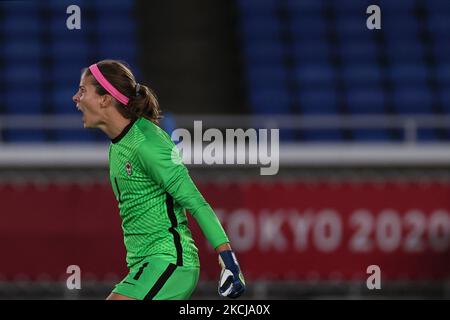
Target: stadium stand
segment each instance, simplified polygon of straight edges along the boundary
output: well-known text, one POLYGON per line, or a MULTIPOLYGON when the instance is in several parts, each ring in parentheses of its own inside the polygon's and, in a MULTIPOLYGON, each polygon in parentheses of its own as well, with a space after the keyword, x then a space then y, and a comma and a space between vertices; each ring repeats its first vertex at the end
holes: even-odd
MULTIPOLYGON (((239 33, 242 46, 249 100, 252 112, 259 114, 342 115, 378 114, 403 115, 446 114, 448 109, 446 94, 449 79, 447 35, 450 27, 449 21, 450 1, 378 1, 382 9, 382 30, 367 30, 365 10, 372 3, 368 1, 337 1, 311 0, 305 1, 243 0, 237 2, 239 14, 239 33), (442 92, 441 100, 435 98, 442 92)), ((397 139, 389 129, 372 130, 352 129, 349 135, 340 130, 328 130, 325 135, 314 131, 307 131, 302 135, 286 135, 309 141, 325 140, 340 141, 391 141, 397 139)), ((434 130, 418 133, 418 141, 434 141, 447 137, 434 130)))
MULTIPOLYGON (((133 19, 133 3, 128 1, 109 1, 107 6, 103 6, 101 0, 89 1, 52 1, 0 2, 0 28, 3 32, 0 44, 0 68, 3 75, 0 82, 2 101, 0 111, 0 115, 78 115, 72 99, 78 85, 81 70, 92 62, 107 58, 126 60, 135 70, 136 58, 135 23, 133 19), (66 19, 70 16, 66 12, 67 7, 72 4, 83 5, 81 30, 69 30, 66 26, 66 19), (118 36, 121 40, 117 41, 118 36)), ((106 140, 103 136, 93 132, 85 131, 81 128, 76 130, 70 129, 41 130, 21 129, 9 129, 3 131, 3 142, 85 142, 106 140)))
MULTIPOLYGON (((247 104, 252 114, 316 116, 325 115, 347 116, 358 115, 448 115, 450 110, 448 89, 450 85, 450 47, 446 40, 449 30, 450 2, 442 0, 428 1, 377 1, 383 8, 382 30, 367 30, 365 10, 371 1, 282 0, 236 0, 237 18, 236 29, 240 43, 247 94, 247 104)), ((0 115, 78 115, 71 98, 78 84, 80 71, 91 62, 106 58, 116 58, 127 61, 138 74, 135 5, 132 1, 110 1, 107 6, 102 6, 102 1, 52 1, 1 2, 0 69, 4 76, 0 80, 0 115), (62 14, 70 4, 83 5, 83 27, 75 32, 66 28, 67 14, 62 14)), ((387 142, 401 140, 404 133, 388 128, 367 129, 363 128, 328 128, 322 129, 282 130, 281 139, 310 142, 326 141, 387 142)), ((80 129, 18 129, 8 128, 2 130, 2 142, 78 142, 105 141, 101 134, 80 129)), ((417 141, 430 141, 449 140, 448 129, 418 129, 417 141)))

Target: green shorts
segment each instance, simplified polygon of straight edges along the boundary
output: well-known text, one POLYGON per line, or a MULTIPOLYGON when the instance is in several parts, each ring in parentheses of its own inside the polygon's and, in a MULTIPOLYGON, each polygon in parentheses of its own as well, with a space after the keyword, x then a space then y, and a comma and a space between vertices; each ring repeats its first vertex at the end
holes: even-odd
POLYGON ((189 299, 197 284, 200 272, 199 268, 191 267, 177 266, 160 258, 152 257, 148 257, 131 268, 129 274, 114 288, 113 293, 122 295, 139 300, 162 300, 169 299, 176 300, 189 299))

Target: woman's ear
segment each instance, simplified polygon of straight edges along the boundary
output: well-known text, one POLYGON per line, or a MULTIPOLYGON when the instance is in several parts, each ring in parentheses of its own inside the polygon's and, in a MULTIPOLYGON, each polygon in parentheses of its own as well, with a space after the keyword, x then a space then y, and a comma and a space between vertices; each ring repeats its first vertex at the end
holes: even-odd
POLYGON ((105 94, 100 97, 100 106, 101 108, 105 108, 110 105, 113 101, 111 100, 113 99, 109 94, 105 94))

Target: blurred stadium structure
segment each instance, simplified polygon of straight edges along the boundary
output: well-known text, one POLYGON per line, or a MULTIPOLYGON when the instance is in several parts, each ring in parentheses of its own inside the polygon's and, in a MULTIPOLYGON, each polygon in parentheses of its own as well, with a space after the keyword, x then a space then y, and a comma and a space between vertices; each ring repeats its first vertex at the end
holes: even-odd
MULTIPOLYGON (((374 298, 450 298, 450 41, 450 0, 409 0, 387 1, 346 0, 124 1, 0 1, 0 162, 1 238, 0 298, 103 299, 126 272, 118 211, 108 182, 106 138, 99 132, 82 130, 81 119, 71 99, 77 88, 81 69, 100 59, 115 58, 127 61, 143 83, 154 86, 166 115, 161 125, 169 132, 178 127, 192 129, 194 120, 202 120, 204 128, 280 128, 280 170, 277 176, 261 176, 255 166, 190 166, 190 171, 202 192, 218 213, 231 237, 249 284, 248 299, 374 298), (82 269, 82 290, 66 289, 66 268, 74 263, 82 269), (373 3, 381 6, 382 30, 366 29, 366 8, 373 3), (67 7, 73 3, 81 6, 81 30, 66 29, 67 7), (382 290, 368 290, 366 267, 375 264, 381 267, 382 290)), ((202 277, 194 299, 216 299, 217 259, 192 222, 202 261, 202 277)))

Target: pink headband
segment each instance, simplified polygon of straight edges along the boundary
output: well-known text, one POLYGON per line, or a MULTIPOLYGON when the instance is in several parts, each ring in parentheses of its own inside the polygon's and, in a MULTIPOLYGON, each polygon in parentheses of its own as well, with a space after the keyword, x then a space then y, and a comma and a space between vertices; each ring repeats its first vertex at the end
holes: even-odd
POLYGON ((95 78, 105 90, 121 103, 126 106, 129 102, 129 98, 124 95, 117 90, 103 75, 96 64, 92 64, 89 68, 89 69, 95 78))

